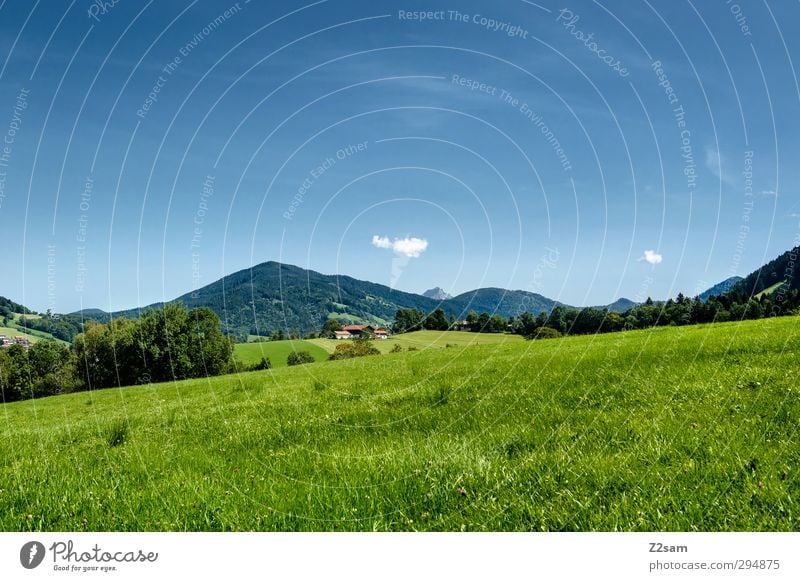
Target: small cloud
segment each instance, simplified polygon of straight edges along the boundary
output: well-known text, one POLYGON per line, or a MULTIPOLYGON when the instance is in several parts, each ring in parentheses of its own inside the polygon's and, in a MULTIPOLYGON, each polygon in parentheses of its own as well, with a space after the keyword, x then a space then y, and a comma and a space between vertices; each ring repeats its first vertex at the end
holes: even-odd
POLYGON ((382 236, 374 235, 372 239, 372 245, 378 248, 391 249, 398 254, 410 258, 417 258, 428 248, 428 240, 415 237, 408 237, 400 239, 396 238, 392 241, 386 236, 382 236))
POLYGON ((381 237, 375 234, 372 239, 372 243, 374 247, 381 248, 392 248, 392 244, 388 237, 381 237))
POLYGON ((655 265, 661 263, 663 259, 663 256, 652 250, 645 250, 643 256, 638 259, 638 261, 643 261, 647 262, 652 265, 655 265))
POLYGON ((777 192, 773 190, 763 190, 759 192, 760 195, 765 196, 777 196, 777 192))
POLYGON ((716 177, 728 185, 736 185, 736 180, 725 170, 728 165, 726 158, 716 149, 710 146, 705 148, 705 167, 716 177))

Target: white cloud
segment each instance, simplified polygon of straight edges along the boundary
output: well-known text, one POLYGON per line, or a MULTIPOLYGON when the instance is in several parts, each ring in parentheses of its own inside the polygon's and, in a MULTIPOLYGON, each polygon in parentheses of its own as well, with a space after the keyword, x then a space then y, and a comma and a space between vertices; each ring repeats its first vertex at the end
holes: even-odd
POLYGON ((777 192, 773 190, 763 190, 759 192, 760 195, 765 196, 777 196, 777 192))
POLYGON ((374 235, 372 239, 372 245, 378 248, 391 249, 399 255, 405 256, 409 258, 417 258, 428 248, 428 240, 415 237, 408 237, 400 239, 396 238, 392 241, 386 236, 382 236, 374 235))
POLYGON ((643 256, 638 259, 638 261, 645 261, 653 265, 661 263, 663 259, 663 255, 659 254, 652 250, 645 250, 643 256))
POLYGON ((372 239, 372 243, 374 247, 381 248, 392 248, 392 244, 388 237, 381 237, 375 234, 372 239))
POLYGON ((705 147, 705 166, 712 174, 723 182, 729 185, 736 185, 736 179, 726 170, 729 165, 727 160, 719 151, 712 147, 705 147))

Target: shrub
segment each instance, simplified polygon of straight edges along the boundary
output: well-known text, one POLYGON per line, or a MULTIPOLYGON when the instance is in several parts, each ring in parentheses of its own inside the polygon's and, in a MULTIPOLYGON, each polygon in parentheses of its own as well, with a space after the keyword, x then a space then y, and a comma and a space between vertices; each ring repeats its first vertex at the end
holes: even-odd
POLYGON ((379 350, 372 346, 370 341, 362 340, 357 340, 355 341, 350 341, 337 345, 334 352, 330 357, 331 360, 336 360, 352 358, 370 355, 376 355, 381 354, 379 350))
POLYGON ((287 364, 290 366, 300 365, 309 363, 313 363, 316 361, 313 357, 309 352, 305 351, 293 351, 287 358, 287 364))
POLYGON ((550 327, 540 327, 536 329, 532 335, 527 338, 532 339, 543 339, 558 338, 563 335, 557 330, 550 327))
POLYGON ((260 361, 250 366, 249 370, 254 371, 267 370, 271 368, 271 363, 268 357, 262 357, 260 361))
POLYGON ((402 351, 402 347, 398 344, 395 344, 391 350, 390 349, 390 353, 398 353, 402 351))

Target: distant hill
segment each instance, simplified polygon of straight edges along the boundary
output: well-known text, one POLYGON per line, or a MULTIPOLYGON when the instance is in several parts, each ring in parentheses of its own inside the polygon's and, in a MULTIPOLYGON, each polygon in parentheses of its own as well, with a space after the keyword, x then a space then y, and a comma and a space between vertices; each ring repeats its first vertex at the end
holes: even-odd
POLYGON ((781 287, 783 292, 800 288, 800 269, 797 264, 800 253, 800 246, 796 246, 765 265, 738 282, 729 289, 728 294, 743 298, 747 298, 758 294, 772 287, 776 288, 781 287))
MULTIPOLYGON (((270 261, 229 275, 196 291, 181 296, 174 300, 184 303, 188 308, 208 307, 219 315, 226 330, 238 336, 264 334, 276 329, 297 330, 304 333, 319 330, 327 318, 383 325, 391 322, 398 308, 417 308, 428 313, 439 306, 439 301, 411 293, 402 292, 384 285, 358 280, 348 276, 326 275, 299 267, 270 261)), ((138 317, 140 309, 114 313, 114 316, 138 317)), ((162 304, 158 303, 145 308, 158 308, 162 304)))
POLYGON ((24 306, 0 295, 0 316, 8 316, 16 313, 23 314, 32 314, 33 312, 24 306))
POLYGON ((452 296, 439 287, 435 287, 422 293, 422 296, 436 300, 446 300, 452 298, 452 296))
POLYGON ((110 319, 110 313, 100 309, 94 308, 90 308, 73 312, 68 315, 79 318, 98 320, 103 321, 110 319))
POLYGON ((492 314, 499 314, 505 317, 516 316, 524 312, 531 312, 535 314, 551 311, 556 305, 563 304, 538 294, 520 290, 513 291, 494 287, 478 289, 464 293, 443 302, 442 307, 462 319, 470 310, 477 313, 486 312, 492 314))
POLYGON ((703 301, 707 301, 712 296, 719 296, 725 293, 733 287, 737 283, 743 280, 743 278, 739 276, 732 276, 706 290, 698 295, 698 298, 703 301))
POLYGON ((637 303, 629 299, 625 298, 620 298, 605 307, 611 312, 624 313, 637 305, 637 303))

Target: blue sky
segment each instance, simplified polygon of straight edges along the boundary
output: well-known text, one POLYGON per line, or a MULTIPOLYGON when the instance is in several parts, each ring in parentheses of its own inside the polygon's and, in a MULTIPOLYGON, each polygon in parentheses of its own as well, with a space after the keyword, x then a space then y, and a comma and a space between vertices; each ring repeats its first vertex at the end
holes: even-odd
POLYGON ((528 290, 575 305, 606 304, 622 296, 637 299, 694 294, 734 274, 744 275, 799 242, 800 204, 796 188, 800 107, 798 39, 788 24, 800 21, 797 3, 583 2, 314 2, 42 2, 0 0, 0 134, 0 152, 0 227, 4 268, 0 293, 38 310, 70 311, 83 307, 122 309, 172 298, 238 270, 269 260, 366 279, 416 293, 437 285, 454 294, 487 285, 528 290))

